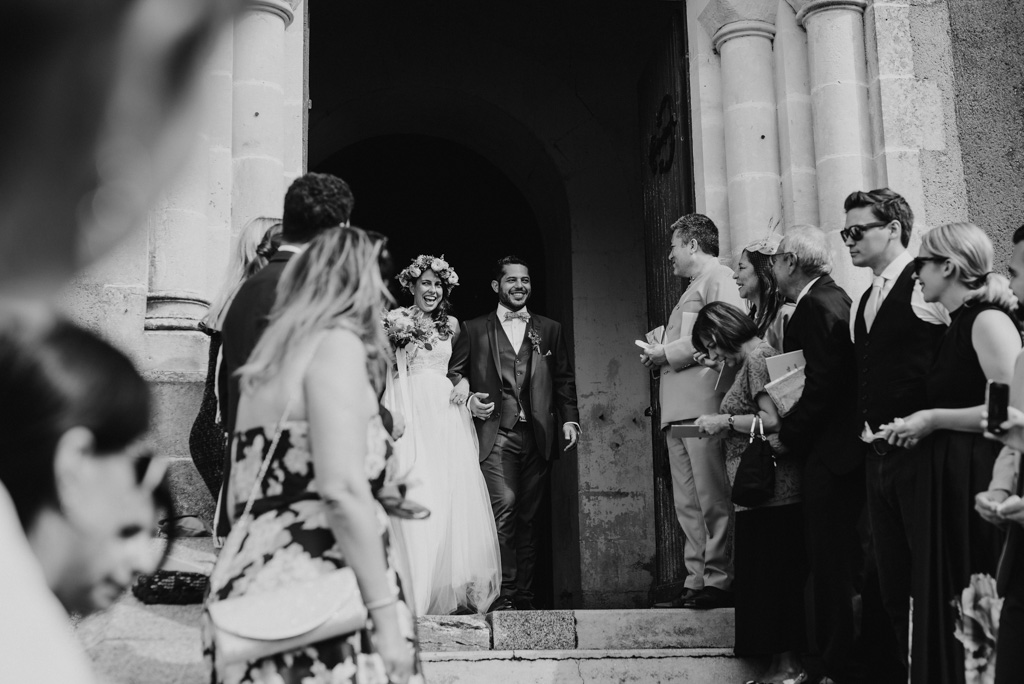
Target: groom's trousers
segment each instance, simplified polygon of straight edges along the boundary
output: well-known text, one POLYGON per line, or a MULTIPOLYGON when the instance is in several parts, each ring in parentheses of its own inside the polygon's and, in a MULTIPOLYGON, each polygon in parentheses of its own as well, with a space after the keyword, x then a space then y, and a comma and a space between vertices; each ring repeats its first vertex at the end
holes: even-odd
POLYGON ((493 448, 480 465, 489 494, 496 525, 502 568, 502 581, 500 595, 522 601, 532 601, 534 597, 532 588, 538 550, 537 533, 535 522, 547 483, 549 463, 539 452, 529 422, 519 422, 508 428, 499 428, 493 448))

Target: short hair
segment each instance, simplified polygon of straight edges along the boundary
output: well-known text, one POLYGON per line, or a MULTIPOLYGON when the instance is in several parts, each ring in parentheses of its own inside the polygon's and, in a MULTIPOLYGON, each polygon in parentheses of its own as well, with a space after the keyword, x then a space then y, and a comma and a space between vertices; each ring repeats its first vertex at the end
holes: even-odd
POLYGON ((529 271, 529 266, 527 262, 518 256, 513 255, 509 255, 499 259, 496 263, 493 272, 493 280, 500 282, 503 276, 504 276, 505 266, 512 265, 520 265, 524 267, 529 271))
POLYGON ((334 175, 318 173, 308 173, 294 180, 286 193, 282 218, 283 229, 282 236, 286 242, 306 244, 325 229, 337 226, 348 222, 354 205, 354 197, 347 183, 334 175))
POLYGON ((125 355, 94 333, 64 319, 32 320, 21 312, 4 312, 0 317, 0 422, 3 427, 5 452, 0 461, 0 482, 10 495, 23 527, 27 530, 42 509, 59 506, 54 466, 57 446, 64 433, 74 426, 85 427, 93 433, 97 457, 119 453, 144 435, 149 428, 151 400, 148 384, 125 355))
POLYGON ((696 318, 692 330, 692 342, 695 349, 704 354, 708 353, 704 339, 713 340, 719 349, 728 353, 737 353, 746 342, 758 336, 758 329, 752 318, 735 305, 717 301, 708 304, 701 309, 696 318))
POLYGON ((869 207, 875 217, 879 220, 888 222, 899 221, 901 226, 901 243, 906 248, 909 244, 914 218, 913 213, 905 198, 889 188, 882 188, 869 191, 855 191, 848 196, 844 203, 844 211, 848 212, 856 208, 869 207))
POLYGON ((1012 237, 1012 243, 1015 245, 1023 241, 1024 241, 1024 224, 1015 230, 1012 237))
POLYGON ((720 252, 719 243, 719 230, 713 221, 708 216, 694 213, 681 216, 672 225, 673 235, 679 237, 684 243, 692 239, 696 241, 698 246, 703 253, 713 256, 718 257, 720 252))
POLYGON ((801 271, 807 275, 815 277, 829 274, 832 270, 833 262, 832 252, 825 234, 821 229, 813 226, 794 226, 787 231, 779 248, 779 253, 788 253, 793 255, 801 271))

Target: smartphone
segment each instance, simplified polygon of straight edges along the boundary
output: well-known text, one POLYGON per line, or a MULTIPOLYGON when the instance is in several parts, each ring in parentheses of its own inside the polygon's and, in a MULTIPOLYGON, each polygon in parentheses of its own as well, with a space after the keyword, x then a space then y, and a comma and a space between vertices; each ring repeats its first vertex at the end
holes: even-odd
POLYGON ((1001 426, 1008 419, 1009 385, 989 380, 987 387, 987 431, 993 434, 1002 434, 1004 431, 1001 426))

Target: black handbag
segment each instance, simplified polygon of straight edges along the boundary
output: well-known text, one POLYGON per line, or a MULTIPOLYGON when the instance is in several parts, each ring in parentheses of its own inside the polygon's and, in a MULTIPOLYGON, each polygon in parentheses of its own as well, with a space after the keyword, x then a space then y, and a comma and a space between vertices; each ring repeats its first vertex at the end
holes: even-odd
POLYGON ((746 507, 755 507, 763 504, 773 498, 775 487, 776 455, 764 434, 763 422, 759 416, 755 416, 751 428, 749 444, 741 456, 732 489, 732 503, 746 507), (756 427, 760 434, 754 431, 756 427))

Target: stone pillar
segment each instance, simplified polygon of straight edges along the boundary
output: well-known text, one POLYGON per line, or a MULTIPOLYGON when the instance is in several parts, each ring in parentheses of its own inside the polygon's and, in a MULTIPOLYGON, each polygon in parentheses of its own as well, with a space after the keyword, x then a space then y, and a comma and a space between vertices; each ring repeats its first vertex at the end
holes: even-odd
POLYGON ((211 68, 207 78, 209 112, 207 121, 208 141, 208 189, 206 270, 207 274, 207 291, 212 299, 219 292, 226 278, 229 261, 233 252, 231 234, 232 166, 232 133, 233 47, 232 30, 225 31, 211 58, 211 68))
POLYGON ((298 0, 247 0, 247 7, 234 27, 233 110, 232 141, 233 176, 231 221, 235 232, 250 219, 259 216, 276 216, 281 214, 284 188, 285 136, 285 96, 286 68, 285 31, 294 19, 294 7, 298 0))
POLYGON ((701 23, 711 35, 715 48, 721 56, 722 90, 729 212, 733 248, 737 249, 767 234, 769 227, 784 221, 780 190, 781 180, 774 67, 772 47, 777 0, 712 0, 700 16, 701 23))
POLYGON ((783 228, 804 224, 819 225, 819 214, 812 119, 806 33, 797 24, 793 8, 784 0, 779 0, 774 45, 776 90, 778 105, 778 121, 780 149, 782 201, 785 218, 783 228))
POLYGON ((871 128, 868 111, 867 69, 863 15, 868 0, 789 0, 797 11, 796 19, 807 31, 814 141, 816 160, 820 224, 823 229, 833 234, 837 258, 834 273, 836 280, 848 288, 861 280, 840 243, 838 231, 844 224, 843 200, 851 191, 875 188, 871 150, 871 128))

